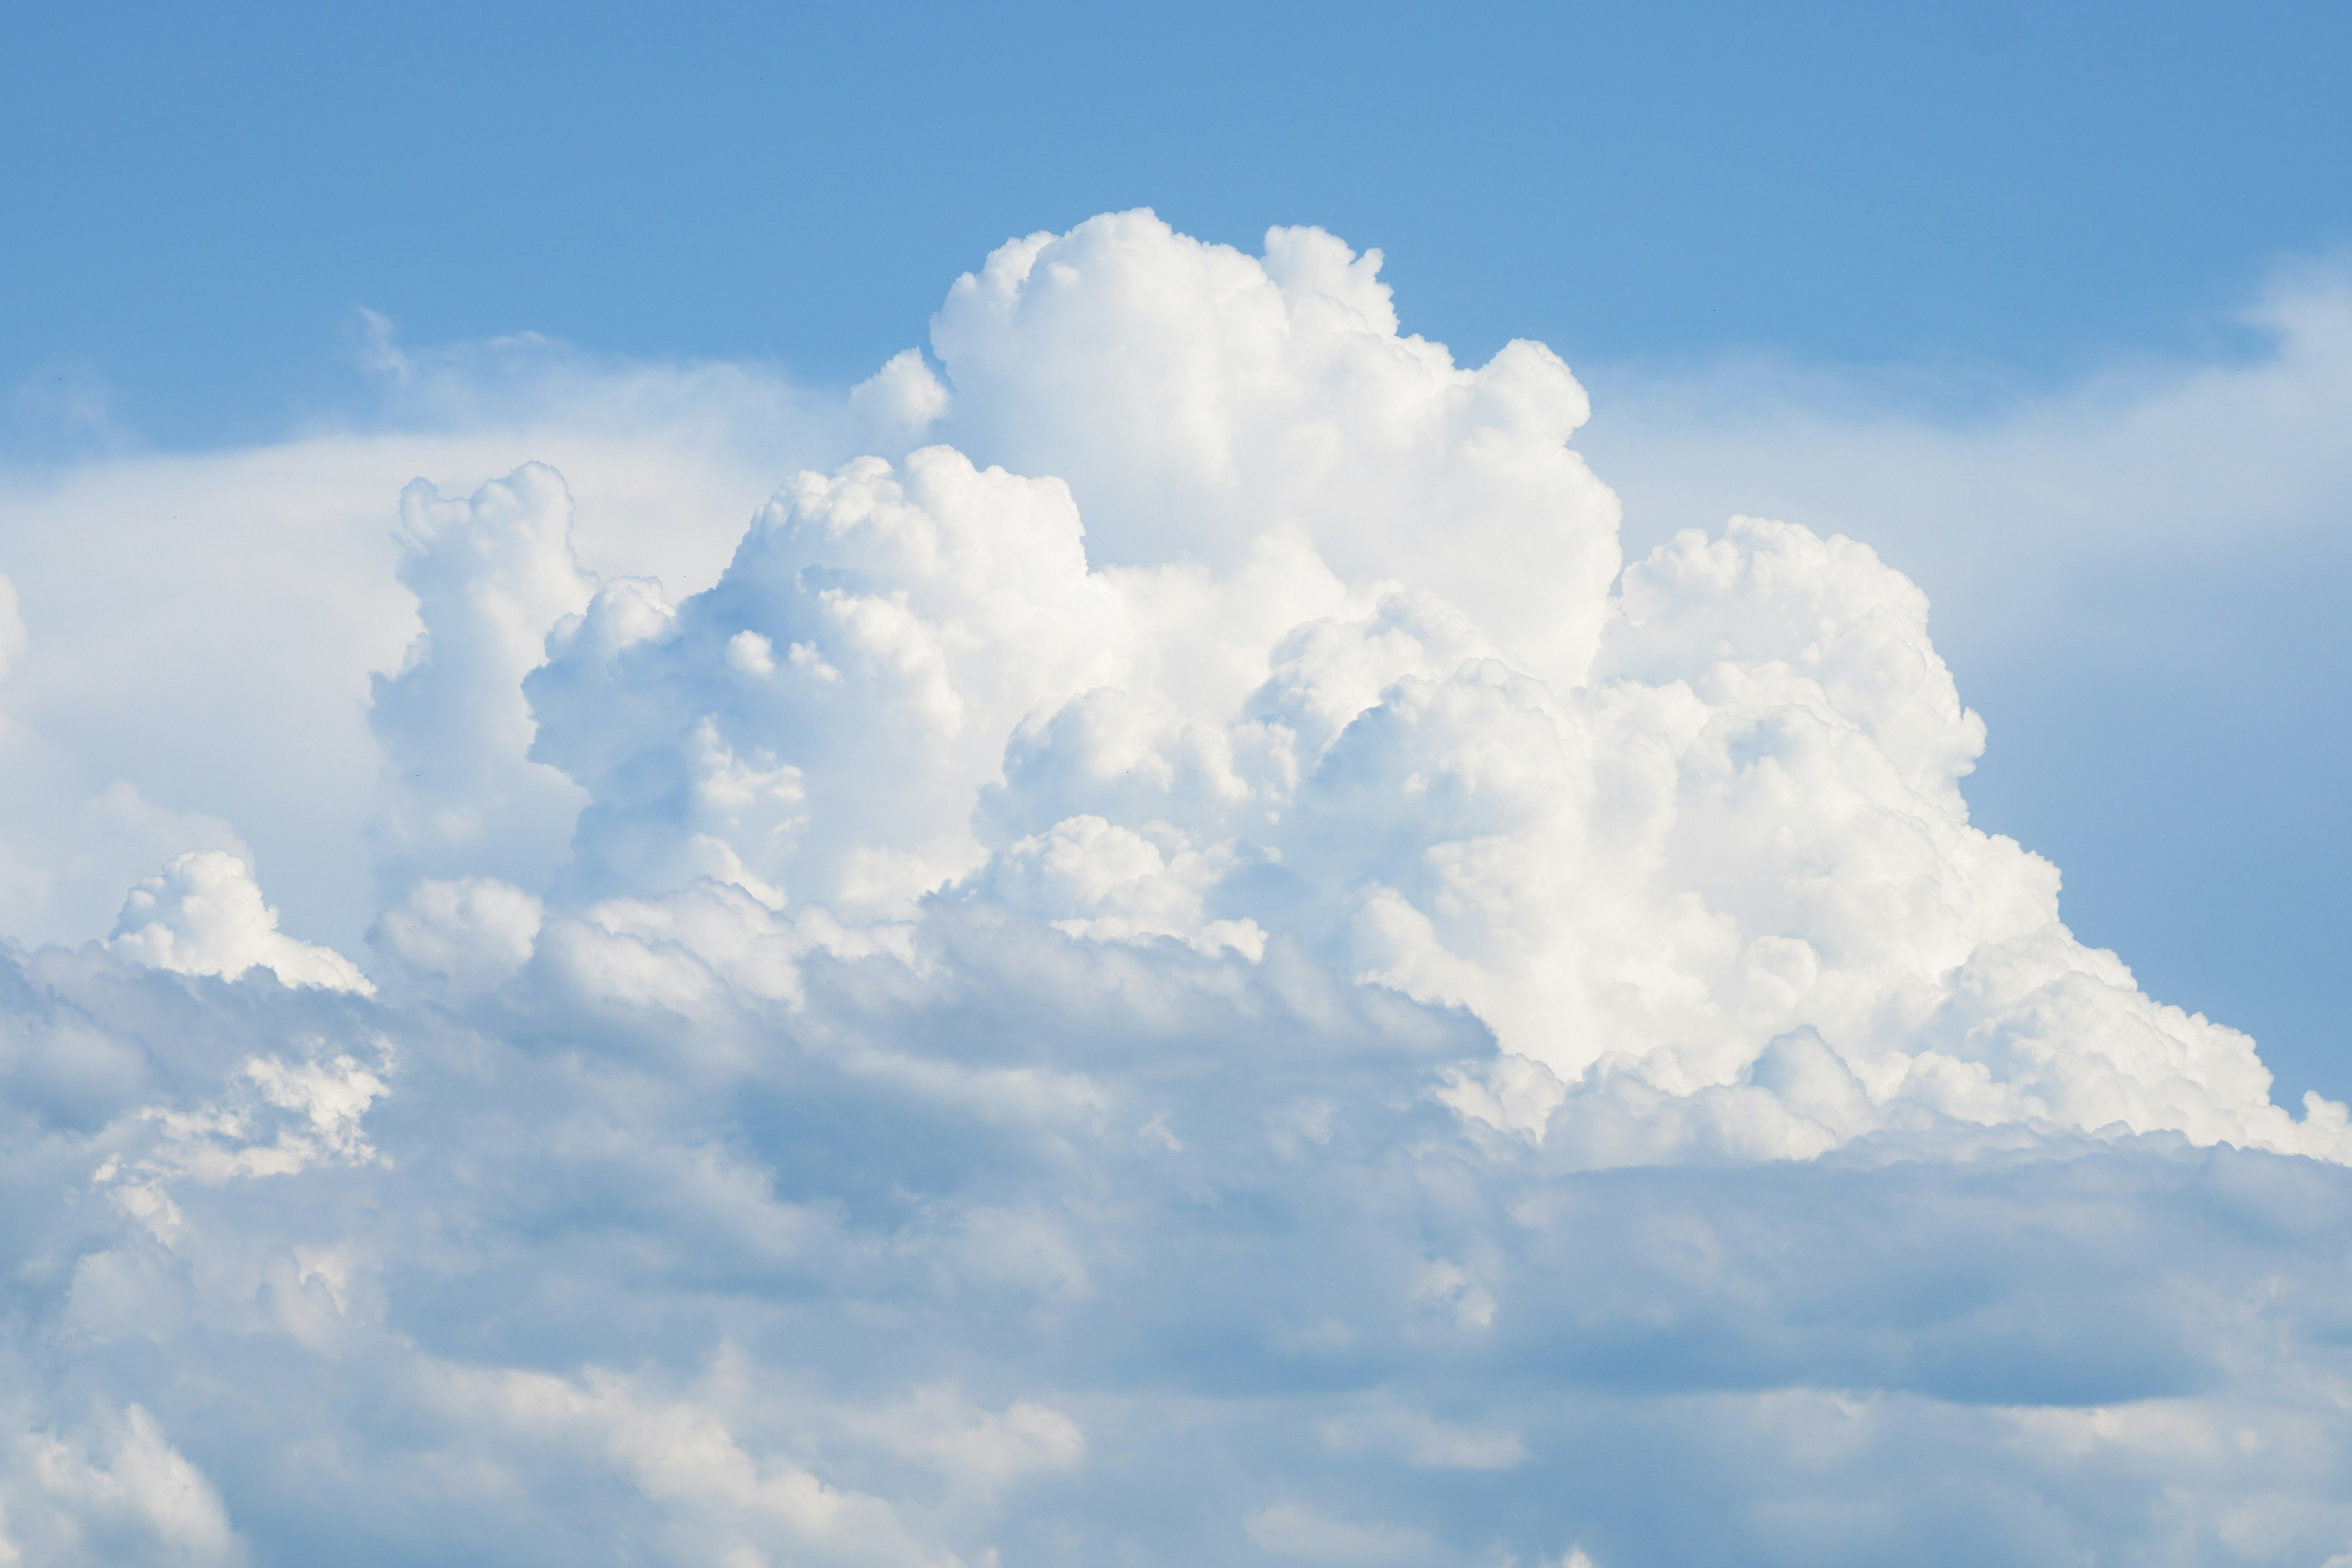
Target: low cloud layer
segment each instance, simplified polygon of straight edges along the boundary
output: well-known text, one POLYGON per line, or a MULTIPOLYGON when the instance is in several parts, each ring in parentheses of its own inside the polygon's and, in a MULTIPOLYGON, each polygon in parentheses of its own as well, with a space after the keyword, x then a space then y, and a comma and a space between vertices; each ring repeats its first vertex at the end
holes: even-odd
MULTIPOLYGON (((1570 444, 1590 410, 1568 367, 1531 342, 1469 369, 1399 328, 1377 261, 1316 230, 1275 230, 1259 258, 1195 242, 1139 212, 1007 244, 950 290, 929 340, 788 437, 825 458, 773 491, 719 569, 705 496, 646 497, 583 546, 593 481, 558 458, 400 496, 397 546, 319 545, 362 616, 316 635, 351 706, 332 741, 344 850, 299 920, 242 820, 178 824, 132 789, 155 847, 103 940, 18 947, 0 975, 12 1317, 0 1408, 14 1444, 0 1532, 26 1562, 1462 1564, 2315 1562, 2352 1549, 2341 1382, 2352 1126, 2331 1100, 2279 1106, 2251 1038, 2145 995, 2122 961, 2068 932, 2052 865, 1971 824, 1960 784, 1987 742, 1928 636, 1927 597, 1862 542, 1749 517, 1622 559, 1619 502, 1570 444)), ((11 739, 96 803, 105 754, 0 684, 11 739)), ((19 936, 49 936, 90 878, 52 853, 19 936)), ((46 627, 31 593, 5 647, 37 656, 46 627)), ((310 626, 252 634, 299 661, 310 626)))

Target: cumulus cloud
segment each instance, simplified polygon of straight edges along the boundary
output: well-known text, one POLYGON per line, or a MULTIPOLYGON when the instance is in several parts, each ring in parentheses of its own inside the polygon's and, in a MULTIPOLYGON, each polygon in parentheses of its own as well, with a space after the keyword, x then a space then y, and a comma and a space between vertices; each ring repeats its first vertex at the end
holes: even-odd
POLYGON ((1769 514, 1863 538, 1935 595, 1937 643, 1993 730, 1993 745, 1969 791, 1979 817, 2061 860, 2068 878, 2070 923, 2126 953, 2158 994, 2255 1029, 2282 1079, 2343 1098, 2340 1011, 2327 984, 2338 924, 2324 916, 2352 871, 2352 847, 2331 792, 2347 764, 2345 730, 2312 717, 2333 710, 2336 672, 2352 658, 2352 632, 2331 606, 2352 569, 2352 537, 2341 525, 2352 490, 2352 459, 2326 433, 2352 416, 2352 272, 2343 257, 2279 268, 2237 321, 2219 313, 2197 322, 2197 353, 2150 353, 2039 384, 1931 373, 1834 373, 1750 361, 1675 370, 1593 367, 1597 415, 1578 440, 1624 498, 1630 553, 1738 511, 1769 514))
MULTIPOLYGON (((429 615, 449 612, 441 644, 467 643, 466 592, 433 563, 467 547, 462 527, 436 532, 430 547, 403 515, 402 495, 422 475, 431 483, 408 507, 427 527, 529 458, 543 459, 570 490, 568 546, 586 577, 647 574, 682 593, 707 585, 724 566, 750 512, 796 467, 835 464, 867 447, 848 412, 765 366, 618 363, 528 337, 446 351, 407 350, 384 338, 371 360, 382 408, 365 421, 301 429, 275 443, 215 451, 151 451, 60 464, 0 463, 0 568, 15 585, 27 637, 0 690, 1 917, 24 940, 76 942, 104 935, 128 886, 178 853, 217 847, 269 868, 269 889, 293 927, 338 948, 355 949, 394 889, 377 874, 388 837, 442 810, 465 818, 467 803, 403 799, 372 704, 374 679, 396 679, 429 615)), ((561 831, 551 825, 516 847, 518 858, 561 831)), ((504 800, 532 783, 520 762, 504 800)), ((445 661, 431 683, 460 679, 445 661)))
MULTIPOLYGON (((2352 1545, 2341 1380, 2352 1131, 2339 1104, 2280 1108, 2248 1037, 2159 1002, 2063 923, 2055 868, 1971 821, 1962 784, 1988 741, 1929 636, 1927 597, 1864 542, 1750 516, 1620 561, 1616 500, 1569 447, 1587 402, 1549 351, 1517 343, 1475 369, 1400 330, 1378 261, 1317 230, 1276 230, 1254 257, 1129 213, 1008 244, 952 289, 930 332, 825 416, 868 447, 788 476, 708 576, 580 541, 593 485, 544 464, 402 500, 400 544, 367 563, 415 615, 375 641, 354 841, 375 978, 270 906, 241 854, 194 848, 136 888, 110 939, 0 953, 0 1173, 13 1302, 0 1412, 37 1484, 0 1494, 13 1548, 51 1561, 987 1563, 1277 1562, 1462 1564, 2317 1560, 2352 1545)), ((441 370, 383 341, 389 375, 424 397, 441 370)))
POLYGON ((270 970, 282 984, 367 993, 373 988, 352 963, 329 949, 298 941, 279 931, 278 911, 267 905, 243 861, 220 850, 205 850, 178 857, 131 891, 108 944, 114 952, 148 966, 184 973, 219 975, 233 979, 256 967, 270 970))
POLYGON ((445 500, 422 479, 402 492, 400 581, 415 595, 422 626, 395 673, 376 675, 372 684, 371 724, 383 750, 387 777, 379 832, 378 866, 395 888, 431 869, 494 870, 543 882, 562 858, 582 799, 575 784, 527 758, 533 730, 520 682, 541 660, 548 626, 585 608, 594 586, 574 561, 571 539, 572 502, 560 474, 532 464, 461 500, 445 500))

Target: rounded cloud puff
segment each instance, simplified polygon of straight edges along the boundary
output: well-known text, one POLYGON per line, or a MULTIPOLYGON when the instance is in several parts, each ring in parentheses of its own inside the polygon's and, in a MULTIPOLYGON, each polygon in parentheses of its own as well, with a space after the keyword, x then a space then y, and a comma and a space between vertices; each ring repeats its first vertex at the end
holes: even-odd
POLYGON ((145 879, 129 895, 108 945, 120 954, 153 968, 235 978, 256 967, 269 969, 284 984, 368 993, 373 988, 354 964, 332 950, 294 940, 278 930, 278 911, 268 906, 243 860, 224 851, 205 849, 176 857, 159 876, 145 879))
POLYGON ((1178 235, 1148 211, 1095 217, 1063 236, 1038 234, 1003 247, 952 289, 930 334, 952 395, 938 433, 984 461, 1066 479, 1087 521, 1090 556, 1106 567, 1196 563, 1221 578, 1277 545, 1305 546, 1347 583, 1395 580, 1475 609, 1512 656, 1549 679, 1576 681, 1591 656, 1618 563, 1616 500, 1565 443, 1590 413, 1586 395, 1557 356, 1538 343, 1516 341, 1478 370, 1456 368, 1444 346, 1401 334, 1377 250, 1359 256, 1320 229, 1275 228, 1260 258, 1178 235))
POLYGON ((2338 1402, 2352 1133, 2340 1105, 2280 1109, 2250 1039, 2143 995, 2125 964, 2067 931, 2053 867, 1971 824, 1960 784, 1986 742, 1928 636, 1926 596, 1861 542, 1745 517, 1619 568, 1616 501, 1568 447, 1586 399, 1549 351, 1517 342, 1473 370, 1399 327, 1378 261, 1315 229, 1276 230, 1255 258, 1129 213, 1008 244, 952 288, 930 336, 851 395, 843 421, 887 449, 786 480, 703 593, 584 569, 562 479, 530 465, 458 501, 411 487, 399 566, 422 628, 375 689, 379 994, 349 959, 284 934, 242 859, 199 851, 135 889, 109 943, 0 953, 0 1104, 13 1336, 0 1400, 19 1462, 0 1493, 0 1552, 69 1562, 1265 1563, 1530 1564, 2316 1560, 2352 1544, 2352 1437, 2338 1402))

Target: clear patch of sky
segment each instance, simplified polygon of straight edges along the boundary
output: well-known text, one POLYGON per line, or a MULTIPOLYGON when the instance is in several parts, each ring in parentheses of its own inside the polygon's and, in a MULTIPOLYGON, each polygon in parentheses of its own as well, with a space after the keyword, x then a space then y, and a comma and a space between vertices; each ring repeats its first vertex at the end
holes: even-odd
POLYGON ((1811 362, 1940 367, 1937 385, 2066 376, 2128 350, 2228 347, 2228 311, 2280 255, 2326 249, 2352 236, 2339 177, 2352 138, 2339 62, 2352 54, 2352 11, 2330 5, 2041 6, 1201 5, 1184 7, 425 5, 16 7, 0 47, 0 385, 106 390, 111 428, 175 447, 247 438, 364 394, 348 369, 353 309, 381 310, 420 342, 536 330, 608 353, 768 358, 815 380, 851 381, 919 334, 947 280, 1013 231, 1062 226, 1099 209, 1150 204, 1187 231, 1251 246, 1268 223, 1310 221, 1388 250, 1408 324, 1478 359, 1515 334, 1544 338, 1576 360, 1708 358, 1737 348, 1811 362))
POLYGON ((2253 1034, 2276 1080, 2274 1098, 2293 1107, 2305 1089, 2352 1100, 2352 1016, 2340 984, 2352 915, 2352 839, 2343 816, 2347 779, 2352 779, 2352 731, 2340 721, 2342 672, 2352 664, 2352 637, 2339 609, 2352 577, 2352 545, 2339 534, 2294 550, 2287 573, 2273 552, 2238 553, 2206 563, 2201 574, 2119 562, 2102 589, 2115 621, 2168 631, 2171 647, 2153 654, 2147 636, 2120 636, 2107 653, 2085 637, 2060 668, 1989 657, 1958 664, 1965 699, 1988 719, 1989 748, 1965 789, 1975 820, 2050 857, 2064 875, 2062 914, 2083 941, 2118 952, 2150 995, 2253 1034))

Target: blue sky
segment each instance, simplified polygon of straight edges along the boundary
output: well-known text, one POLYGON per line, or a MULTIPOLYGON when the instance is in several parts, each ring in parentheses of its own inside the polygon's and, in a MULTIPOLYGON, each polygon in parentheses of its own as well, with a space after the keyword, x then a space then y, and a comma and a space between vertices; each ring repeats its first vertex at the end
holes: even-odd
POLYGON ((2352 1206, 2343 670, 2352 667, 2352 237, 2343 9, 2034 8, 80 8, 10 17, 0 62, 0 1563, 264 1568, 315 1562, 963 1568, 1399 1563, 1431 1568, 2208 1563, 2352 1568, 2345 1226, 2352 1206))
POLYGON ((1512 335, 1541 338, 1580 365, 1760 350, 1813 362, 1906 366, 1961 397, 2100 366, 2117 354, 2235 345, 2229 313, 2281 257, 2323 253, 2348 237, 2326 182, 2352 138, 2335 78, 2352 25, 2336 7, 1979 5, 1051 7, 672 7, 662 14, 580 6, 51 8, 13 17, 4 73, 10 311, 0 350, 13 380, 56 362, 87 366, 115 390, 130 426, 173 444, 255 434, 330 395, 352 307, 380 310, 425 342, 531 329, 621 354, 772 357, 811 377, 859 379, 934 305, 938 284, 1003 237, 1143 204, 1202 237, 1250 243, 1268 224, 1310 222, 1389 251, 1391 279, 1420 330, 1479 360, 1512 335))

